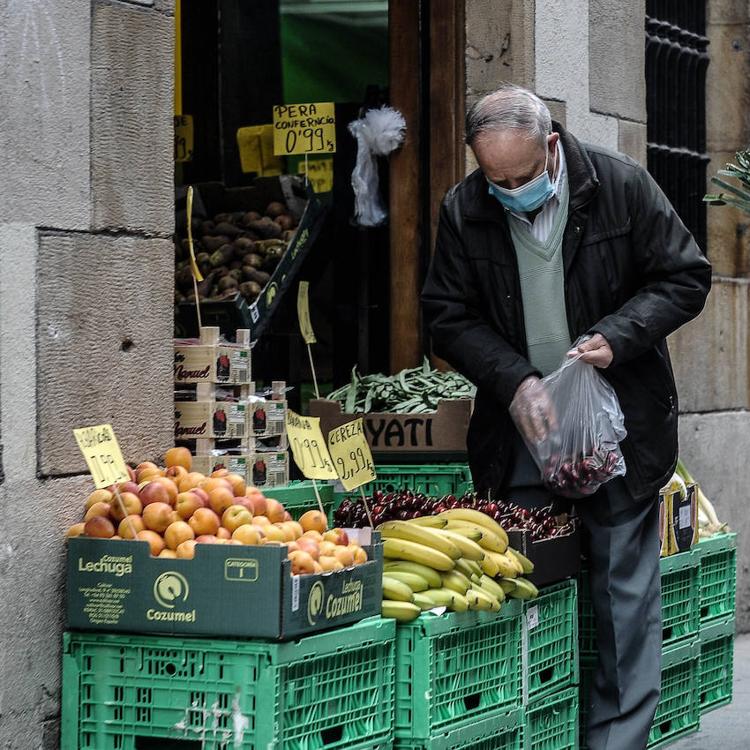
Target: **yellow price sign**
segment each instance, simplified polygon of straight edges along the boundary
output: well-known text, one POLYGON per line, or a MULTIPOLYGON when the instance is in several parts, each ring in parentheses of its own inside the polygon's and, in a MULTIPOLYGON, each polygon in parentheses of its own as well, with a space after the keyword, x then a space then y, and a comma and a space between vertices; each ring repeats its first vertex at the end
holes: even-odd
POLYGON ((193 116, 189 115, 176 115, 174 118, 174 160, 177 162, 188 162, 193 159, 194 140, 193 116))
POLYGON ((299 154, 334 153, 336 149, 335 115, 333 102, 321 103, 274 105, 273 113, 274 154, 284 156, 299 154))
POLYGON ((305 281, 301 281, 298 288, 297 305, 298 320, 301 334, 304 340, 308 344, 313 344, 317 343, 316 337, 312 326, 309 308, 309 282, 305 281))
POLYGON ((333 188, 333 158, 319 159, 309 160, 306 163, 301 161, 298 167, 298 174, 307 174, 309 180, 315 193, 320 193, 331 192, 333 188))
POLYGON ((74 429, 73 431, 80 449, 84 456, 97 489, 101 489, 130 479, 126 464, 123 459, 119 445, 111 425, 105 424, 96 426, 74 429))
POLYGON ((274 176, 281 175, 283 170, 283 163, 281 158, 274 155, 273 125, 269 124, 264 125, 241 127, 236 132, 242 172, 247 173, 255 173, 261 176, 274 176))
POLYGON ((370 447, 366 439, 362 417, 332 429, 329 433, 328 438, 329 450, 336 470, 345 489, 351 491, 376 479, 376 474, 370 447))
POLYGON ((320 418, 302 416, 291 410, 287 410, 286 419, 286 427, 289 442, 295 462, 304 476, 309 479, 325 480, 338 478, 324 438, 320 429, 320 418))

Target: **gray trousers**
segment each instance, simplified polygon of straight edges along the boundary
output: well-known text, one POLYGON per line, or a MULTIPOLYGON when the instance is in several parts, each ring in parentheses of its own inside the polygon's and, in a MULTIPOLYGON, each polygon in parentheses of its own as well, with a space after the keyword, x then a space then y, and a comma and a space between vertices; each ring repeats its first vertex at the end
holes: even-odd
MULTIPOLYGON (((645 750, 660 693, 662 636, 658 520, 658 497, 641 504, 634 502, 623 480, 619 478, 606 483, 591 497, 576 503, 576 511, 587 531, 591 592, 597 625, 598 662, 591 690, 586 737, 589 750, 645 750)), ((539 483, 539 474, 527 450, 525 458, 521 453, 508 493, 508 499, 526 507, 549 505, 552 498, 539 483), (531 476, 536 483, 526 483, 531 476)))

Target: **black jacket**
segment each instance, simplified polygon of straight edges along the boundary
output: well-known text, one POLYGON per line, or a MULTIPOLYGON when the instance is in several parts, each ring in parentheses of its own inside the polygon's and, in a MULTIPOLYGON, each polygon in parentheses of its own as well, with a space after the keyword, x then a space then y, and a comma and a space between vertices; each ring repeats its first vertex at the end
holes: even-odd
MULTIPOLYGON (((565 154, 570 191, 569 213, 563 241, 567 319, 572 340, 586 333, 598 332, 607 339, 615 356, 611 366, 600 372, 616 389, 629 435, 622 445, 627 467, 626 483, 635 500, 655 495, 670 477, 677 460, 677 396, 665 337, 700 313, 711 284, 711 266, 650 174, 627 156, 580 142, 556 123, 565 154)), ((483 172, 477 170, 448 192, 441 207, 435 252, 422 297, 435 352, 477 385, 478 391, 468 439, 469 459, 476 489, 502 491, 507 487, 512 460, 514 428, 507 409, 519 384, 529 375, 538 374, 526 358, 527 350, 518 268, 504 209, 488 192, 483 172)))

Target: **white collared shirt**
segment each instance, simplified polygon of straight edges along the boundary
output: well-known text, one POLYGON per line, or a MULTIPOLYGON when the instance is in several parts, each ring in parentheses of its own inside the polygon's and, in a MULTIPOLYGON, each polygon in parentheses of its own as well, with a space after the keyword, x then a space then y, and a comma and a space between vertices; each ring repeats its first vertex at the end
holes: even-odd
POLYGON ((564 154, 561 142, 557 141, 557 150, 559 163, 556 175, 553 183, 554 193, 531 222, 526 213, 519 213, 506 208, 506 211, 519 221, 517 222, 531 232, 532 236, 540 242, 546 242, 555 220, 560 203, 558 197, 562 180, 567 180, 567 172, 564 154))

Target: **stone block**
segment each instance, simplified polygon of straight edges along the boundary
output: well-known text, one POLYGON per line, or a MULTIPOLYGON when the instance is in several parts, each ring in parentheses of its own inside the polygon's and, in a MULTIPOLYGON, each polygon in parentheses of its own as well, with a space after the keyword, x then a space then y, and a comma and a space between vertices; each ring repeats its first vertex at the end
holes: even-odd
POLYGON ((706 4, 707 24, 736 24, 747 23, 750 19, 750 9, 747 0, 711 0, 706 4))
MULTIPOLYGON (((711 261, 715 275, 730 277, 750 277, 750 216, 739 209, 729 205, 719 206, 708 205, 707 210, 707 254, 711 261)), ((717 171, 724 168, 729 163, 736 163, 735 152, 721 152, 711 154, 711 161, 707 168, 707 192, 719 192, 720 188, 711 182, 711 177, 716 175, 717 171)), ((734 180, 728 179, 729 183, 736 184, 734 180)))
POLYGON ((715 279, 704 310, 699 317, 684 326, 671 336, 669 341, 682 412, 703 412, 744 408, 748 408, 748 336, 750 283, 744 280, 715 279))
POLYGON ((47 234, 41 235, 37 276, 37 317, 38 471, 45 477, 86 471, 85 464, 70 431, 75 427, 111 422, 120 441, 125 458, 139 461, 157 459, 173 441, 172 322, 173 286, 173 252, 170 240, 76 234, 47 234))
POLYGON ((599 0, 589 3, 588 21, 589 31, 589 96, 590 110, 642 122, 646 121, 646 100, 644 34, 645 0, 625 3, 599 0))
POLYGON ((707 148, 709 152, 733 152, 746 147, 748 138, 748 113, 750 105, 749 53, 748 25, 744 24, 712 25, 708 27, 710 63, 707 70, 706 97, 707 148))
POLYGON ((618 150, 630 156, 639 162, 642 166, 647 167, 647 128, 646 124, 627 120, 618 120, 618 150))
POLYGON ((119 228, 163 235, 173 232, 173 133, 172 128, 174 19, 162 13, 130 5, 97 2, 93 4, 91 105, 93 220, 94 228, 119 228))
POLYGON ((564 127, 566 127, 567 121, 567 107, 566 102, 547 98, 542 99, 549 109, 552 119, 560 124, 564 127))
POLYGON ((750 515, 747 510, 750 493, 750 463, 747 459, 747 447, 750 443, 750 413, 744 411, 720 413, 680 415, 680 453, 691 473, 701 484, 706 495, 714 505, 720 520, 729 524, 732 530, 738 532, 738 561, 737 616, 739 632, 750 632, 750 515))
POLYGON ((52 226, 69 229, 87 229, 90 217, 90 177, 89 118, 91 4, 77 0, 56 0, 56 2, 13 2, 0 4, 0 150, 3 157, 3 184, 12 188, 4 191, 0 209, 0 222, 13 222, 52 226))

